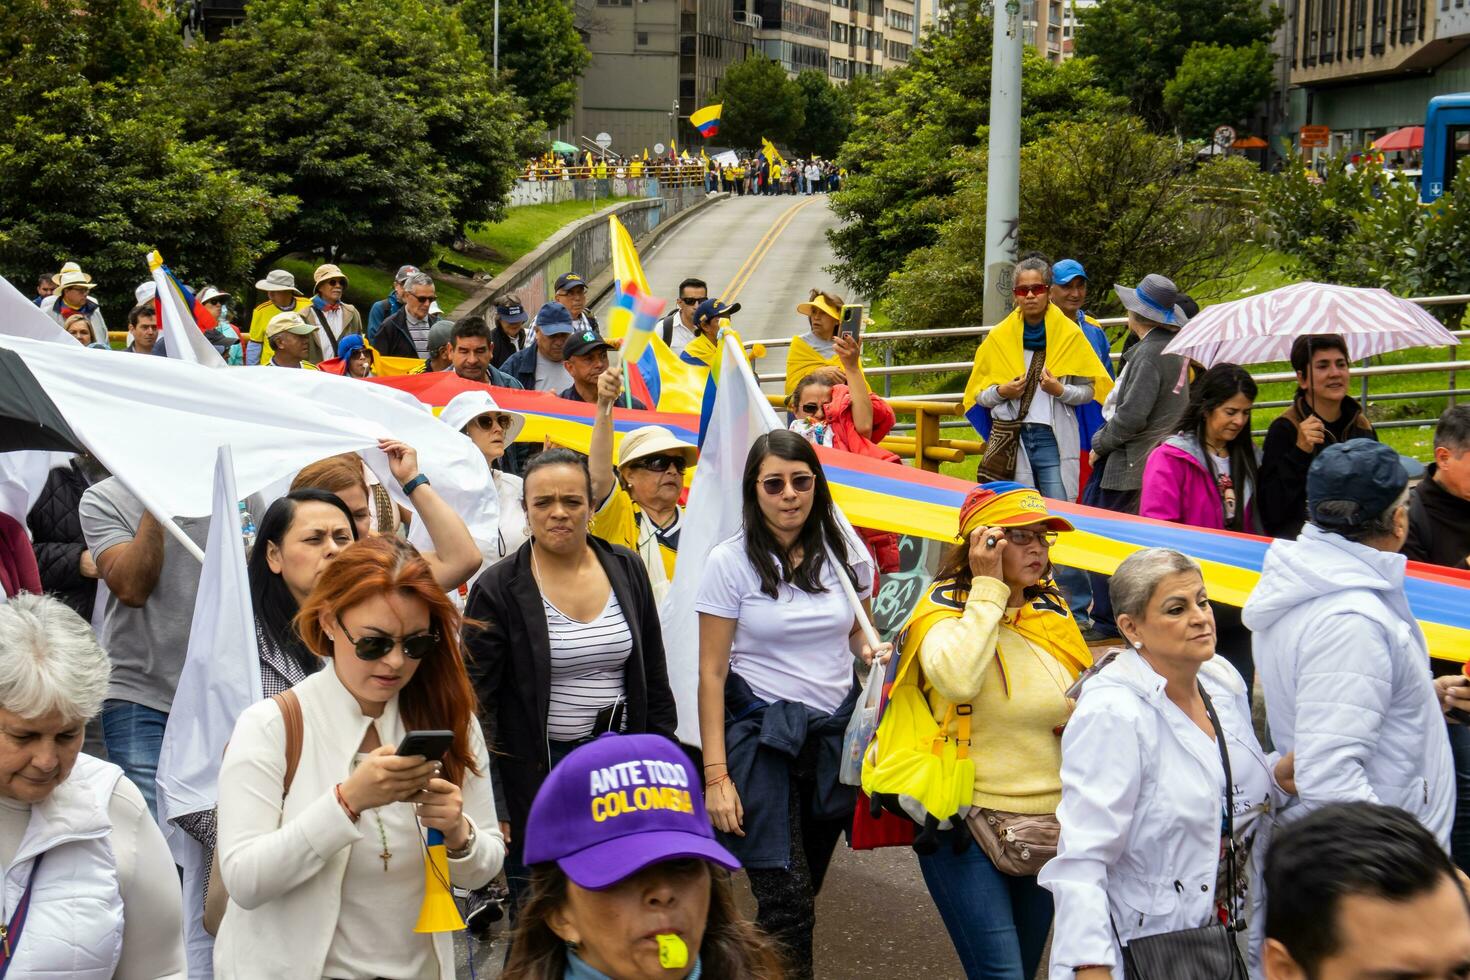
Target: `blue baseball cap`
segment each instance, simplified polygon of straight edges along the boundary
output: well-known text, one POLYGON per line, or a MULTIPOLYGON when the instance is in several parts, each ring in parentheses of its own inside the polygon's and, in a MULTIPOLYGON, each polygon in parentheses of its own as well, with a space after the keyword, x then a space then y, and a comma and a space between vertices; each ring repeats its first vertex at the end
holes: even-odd
POLYGON ((703 800, 700 774, 678 746, 662 736, 646 734, 605 734, 571 752, 553 768, 534 797, 524 832, 524 862, 529 866, 553 861, 579 886, 593 890, 606 889, 652 865, 671 860, 695 858, 737 870, 740 862, 716 840, 703 800))
POLYGON ((1388 446, 1371 439, 1357 438, 1326 446, 1311 464, 1307 477, 1308 510, 1312 523, 1327 531, 1352 531, 1379 517, 1398 499, 1407 486, 1409 478, 1398 453, 1388 446), (1331 504, 1324 513, 1323 506, 1331 504))
POLYGON ((568 272, 559 276, 555 283, 554 292, 559 293, 578 288, 587 288, 587 284, 585 280, 577 274, 572 272, 568 272))
POLYGON ((513 324, 526 322, 528 316, 523 307, 518 302, 502 305, 497 305, 495 315, 498 320, 513 324))
POLYGON ((711 319, 728 318, 742 308, 738 302, 727 306, 718 299, 712 298, 704 300, 696 309, 693 316, 695 325, 699 326, 711 319))
POLYGON ((546 335, 569 334, 573 332, 573 326, 569 311, 561 304, 557 302, 548 302, 541 307, 536 318, 536 329, 541 333, 546 335))
POLYGON ((1087 281, 1088 277, 1082 264, 1077 260, 1068 258, 1056 262, 1052 268, 1052 282, 1057 285, 1064 285, 1079 277, 1087 281))

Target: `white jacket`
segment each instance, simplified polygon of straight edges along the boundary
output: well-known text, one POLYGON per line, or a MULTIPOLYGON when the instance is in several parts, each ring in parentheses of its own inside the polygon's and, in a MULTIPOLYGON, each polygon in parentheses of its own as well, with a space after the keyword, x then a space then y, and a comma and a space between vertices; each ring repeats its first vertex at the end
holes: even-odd
MULTIPOLYGON (((360 824, 353 824, 335 798, 334 785, 346 779, 368 726, 375 724, 382 744, 398 744, 406 732, 395 696, 375 722, 363 713, 330 664, 293 688, 300 700, 304 724, 302 752, 290 792, 280 801, 285 765, 285 726, 280 708, 269 698, 246 709, 235 726, 219 775, 218 847, 221 873, 231 898, 215 944, 215 977, 319 980, 335 933, 350 846, 373 830, 366 814, 360 824)), ((456 887, 475 888, 484 885, 501 869, 505 851, 490 786, 488 753, 477 722, 472 721, 471 742, 482 776, 467 773, 462 788, 464 811, 477 832, 469 855, 449 861, 450 878, 456 887)), ((438 932, 432 938, 442 980, 455 980, 452 934, 438 932)), ((405 933, 411 933, 422 897, 421 889, 415 896, 384 894, 381 901, 402 907, 405 933)))
POLYGON ((1295 776, 1300 802, 1282 814, 1287 820, 1331 802, 1366 800, 1405 808, 1447 848, 1454 809, 1455 779, 1445 724, 1433 686, 1426 642, 1404 594, 1406 558, 1357 544, 1308 524, 1296 541, 1277 540, 1267 552, 1260 581, 1243 609, 1243 623, 1253 631, 1254 664, 1264 692, 1273 742, 1283 752, 1295 751, 1295 776))
MULTIPOLYGON (((1062 827, 1058 853, 1041 871, 1038 882, 1053 893, 1056 908, 1049 976, 1069 978, 1078 966, 1105 965, 1121 978, 1121 961, 1109 917, 1123 940, 1201 926, 1212 920, 1220 852, 1224 775, 1217 744, 1164 695, 1165 680, 1131 649, 1087 681, 1062 737, 1062 801, 1056 814, 1062 827)), ((1216 710, 1230 750, 1232 773, 1238 786, 1251 768, 1265 767, 1272 808, 1282 796, 1271 774, 1276 757, 1263 754, 1252 728, 1245 684, 1230 663, 1217 656, 1201 667, 1199 678, 1216 710)), ((1242 829, 1249 809, 1261 806, 1235 793, 1236 830, 1242 829)), ((1250 887, 1251 909, 1261 904, 1258 882, 1250 887)), ((1256 834, 1257 853, 1262 853, 1267 827, 1256 834)))
POLYGON ((8 976, 33 980, 172 980, 185 978, 181 908, 177 879, 164 841, 141 796, 117 766, 82 753, 68 777, 43 801, 33 805, 25 833, 4 878, 0 921, 10 922, 33 871, 36 875, 29 911, 8 976))

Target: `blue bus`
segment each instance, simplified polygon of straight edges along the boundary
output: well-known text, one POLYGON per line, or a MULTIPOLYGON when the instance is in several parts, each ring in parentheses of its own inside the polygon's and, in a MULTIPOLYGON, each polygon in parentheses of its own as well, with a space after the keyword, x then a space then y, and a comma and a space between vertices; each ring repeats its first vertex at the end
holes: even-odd
POLYGON ((1454 180, 1459 163, 1470 154, 1470 92, 1437 96, 1429 101, 1424 128, 1424 143, 1422 157, 1421 199, 1425 204, 1435 201, 1454 180))

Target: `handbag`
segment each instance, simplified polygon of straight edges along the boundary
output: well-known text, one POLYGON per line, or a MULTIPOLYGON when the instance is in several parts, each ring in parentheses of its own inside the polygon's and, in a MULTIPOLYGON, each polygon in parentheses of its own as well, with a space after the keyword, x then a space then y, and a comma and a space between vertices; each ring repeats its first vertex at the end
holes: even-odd
POLYGON ((1045 363, 1045 350, 1034 351, 1025 376, 1023 392, 1015 419, 1009 420, 993 419, 990 435, 985 441, 984 450, 977 472, 977 482, 1006 481, 1013 479, 1020 449, 1020 435, 1022 423, 1027 415, 1040 381, 1040 375, 1045 363))
POLYGON ((971 835, 997 869, 1007 875, 1019 877, 1034 877, 1057 852, 1061 825, 1054 814, 1023 814, 978 807, 970 810, 965 817, 971 835))
MULTIPOLYGON (((282 801, 289 792, 301 757, 304 732, 304 720, 299 699, 293 690, 289 690, 272 696, 283 716, 286 738, 282 801)), ((228 906, 229 896, 221 875, 218 842, 216 838, 216 846, 213 850, 209 877, 206 884, 203 926, 209 935, 216 936, 228 906)))
MULTIPOLYGON (((1237 918, 1236 858, 1233 828, 1233 782, 1225 735, 1209 697, 1201 685, 1200 690, 1220 750, 1225 778, 1225 858, 1228 874, 1226 923, 1216 921, 1201 927, 1135 938, 1125 945, 1120 942, 1126 980, 1249 980, 1249 975, 1234 935, 1244 927, 1237 918)), ((1116 923, 1112 925, 1117 939, 1116 923)))

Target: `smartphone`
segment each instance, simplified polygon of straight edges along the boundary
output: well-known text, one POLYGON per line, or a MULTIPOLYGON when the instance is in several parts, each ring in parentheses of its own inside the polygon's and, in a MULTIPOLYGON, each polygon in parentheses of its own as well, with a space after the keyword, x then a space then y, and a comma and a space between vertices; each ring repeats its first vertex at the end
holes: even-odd
POLYGON ((439 761, 453 744, 453 732, 446 730, 421 730, 408 732, 397 748, 396 755, 402 757, 421 756, 430 761, 439 761))
POLYGON ((860 339, 863 323, 865 308, 862 304, 845 304, 841 310, 841 319, 839 327, 840 331, 850 336, 855 340, 860 339))

